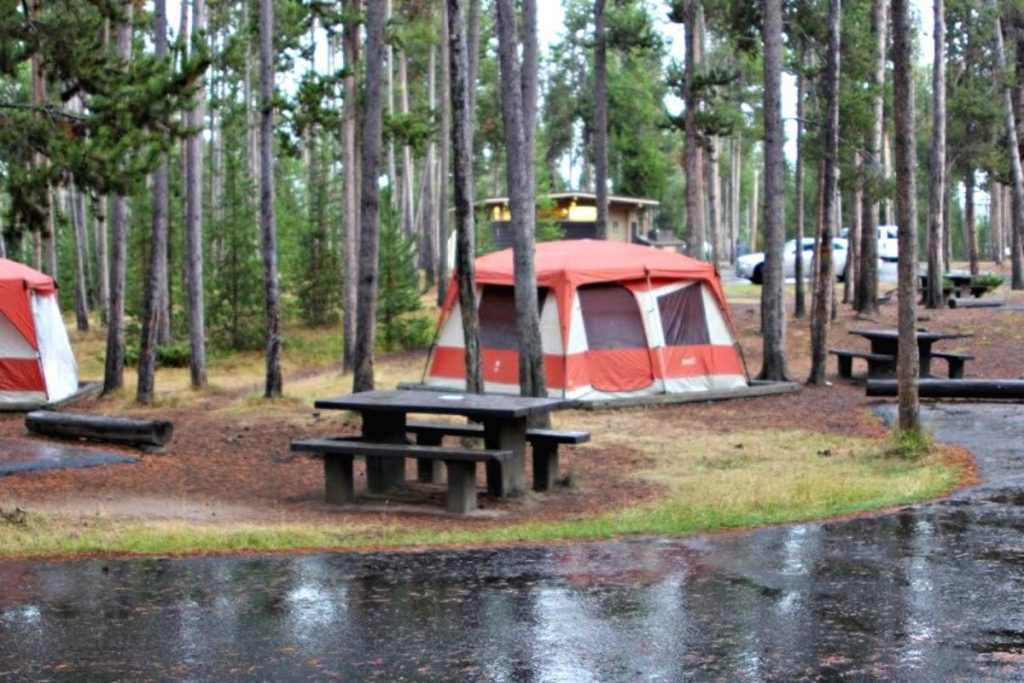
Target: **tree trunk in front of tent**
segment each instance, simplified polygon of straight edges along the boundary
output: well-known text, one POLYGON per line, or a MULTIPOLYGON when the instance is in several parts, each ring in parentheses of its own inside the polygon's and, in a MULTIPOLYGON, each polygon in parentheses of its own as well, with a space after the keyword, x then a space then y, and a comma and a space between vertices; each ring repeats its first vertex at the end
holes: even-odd
POLYGON ((356 337, 354 351, 353 392, 372 390, 374 386, 373 354, 376 336, 379 242, 379 198, 378 175, 382 145, 381 70, 384 56, 385 28, 385 9, 381 2, 369 2, 366 7, 365 82, 362 101, 363 109, 361 148, 360 236, 359 245, 358 296, 356 318, 356 337))
POLYGON ((595 190, 597 210, 596 231, 595 238, 602 240, 607 239, 608 203, 607 177, 608 173, 608 117, 607 66, 605 34, 605 0, 595 0, 594 6, 594 142, 595 176, 595 190))
POLYGON ((785 238, 784 211, 785 192, 783 158, 784 139, 781 108, 781 81, 783 52, 782 35, 782 0, 767 0, 764 4, 764 104, 765 252, 762 275, 761 314, 763 342, 763 363, 758 379, 782 381, 788 378, 787 362, 785 353, 786 321, 784 294, 785 279, 783 265, 783 254, 785 238))
POLYGON ((274 106, 273 102, 275 73, 274 68, 274 9, 272 0, 260 0, 260 6, 260 175, 260 221, 264 278, 265 308, 265 375, 264 398, 280 397, 283 389, 281 366, 280 311, 278 273, 277 237, 275 206, 275 160, 273 150, 274 120, 274 106))
POLYGON ((909 15, 909 0, 892 0, 894 84, 894 113, 896 137, 895 159, 896 163, 898 235, 898 311, 899 349, 897 361, 897 377, 899 388, 899 428, 904 433, 915 434, 919 432, 919 412, 918 391, 919 355, 916 337, 917 223, 916 192, 915 128, 913 38, 909 15))
POLYGON ((480 358, 479 335, 479 322, 476 302, 474 264, 475 253, 474 240, 472 143, 473 116, 469 106, 469 93, 467 47, 461 0, 447 0, 448 52, 450 63, 450 92, 446 94, 450 97, 452 116, 452 137, 454 188, 453 194, 457 237, 456 268, 464 344, 464 358, 466 369, 466 392, 480 394, 483 390, 480 358))
POLYGON ((836 201, 837 193, 839 139, 840 53, 840 0, 830 0, 828 16, 828 45, 824 75, 825 106, 823 176, 821 195, 822 217, 820 235, 817 246, 816 273, 812 306, 811 333, 811 368, 807 383, 819 386, 826 384, 826 370, 828 335, 833 295, 834 276, 833 255, 833 237, 836 231, 837 213, 836 201))
MULTIPOLYGON (((528 82, 536 79, 536 74, 529 76, 529 61, 524 57, 522 74, 517 61, 518 41, 516 35, 517 20, 514 0, 497 0, 497 21, 501 83, 501 111, 505 137, 508 190, 510 202, 515 280, 515 296, 519 345, 519 377, 521 394, 527 396, 542 396, 546 394, 534 261, 534 226, 531 221, 536 211, 528 166, 533 158, 528 149, 525 128, 529 121, 529 108, 524 100, 528 82)), ((525 37, 532 33, 535 44, 536 25, 527 18, 528 0, 524 5, 524 20, 522 30, 525 37)), ((524 48, 529 41, 524 38, 524 48)))
POLYGON ((689 256, 700 259, 704 258, 703 249, 706 240, 704 170, 702 142, 697 120, 699 101, 697 90, 697 79, 703 56, 702 7, 699 0, 685 0, 685 27, 686 32, 684 93, 685 99, 685 135, 684 160, 686 179, 686 216, 688 227, 689 256))

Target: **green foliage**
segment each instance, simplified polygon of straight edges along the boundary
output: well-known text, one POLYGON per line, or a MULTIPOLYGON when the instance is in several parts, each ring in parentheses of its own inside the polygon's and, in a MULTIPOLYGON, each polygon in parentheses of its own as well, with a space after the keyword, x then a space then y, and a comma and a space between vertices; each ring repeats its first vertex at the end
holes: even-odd
POLYGON ((986 287, 994 289, 1004 284, 1005 278, 1000 275, 992 273, 984 273, 973 276, 971 280, 971 286, 986 287))
MULTIPOLYGON (((189 366, 191 357, 191 350, 188 342, 180 342, 171 345, 157 346, 156 353, 156 359, 157 367, 166 367, 180 368, 189 366)), ((125 350, 125 364, 130 367, 137 366, 139 358, 139 346, 137 342, 127 346, 125 350)))
POLYGON ((918 430, 903 430, 897 429, 894 434, 893 447, 888 451, 889 455, 906 460, 917 460, 928 454, 933 448, 933 440, 928 433, 918 430))
POLYGON ((381 192, 378 291, 378 324, 380 345, 383 351, 417 348, 423 348, 430 344, 429 325, 426 329, 420 324, 423 318, 413 315, 421 310, 416 269, 416 242, 414 238, 404 235, 397 215, 390 200, 390 191, 381 192))

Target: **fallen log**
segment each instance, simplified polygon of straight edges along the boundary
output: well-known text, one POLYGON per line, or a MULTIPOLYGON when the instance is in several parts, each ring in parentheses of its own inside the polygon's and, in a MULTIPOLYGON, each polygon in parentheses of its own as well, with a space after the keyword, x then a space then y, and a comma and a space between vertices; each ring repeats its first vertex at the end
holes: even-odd
POLYGON ((953 309, 962 308, 973 308, 1000 307, 1004 305, 1003 299, 977 299, 957 298, 955 297, 948 300, 948 306, 953 309))
POLYGON ((97 441, 129 444, 137 446, 148 452, 164 452, 173 434, 173 423, 165 420, 144 420, 129 418, 38 410, 28 413, 26 417, 26 426, 30 432, 39 435, 71 439, 85 439, 97 441))
MULTIPOLYGON (((1014 379, 922 379, 918 381, 918 393, 920 398, 958 398, 1019 400, 1024 399, 1024 380, 1014 379)), ((898 380, 869 379, 866 386, 866 396, 898 396, 898 380)))

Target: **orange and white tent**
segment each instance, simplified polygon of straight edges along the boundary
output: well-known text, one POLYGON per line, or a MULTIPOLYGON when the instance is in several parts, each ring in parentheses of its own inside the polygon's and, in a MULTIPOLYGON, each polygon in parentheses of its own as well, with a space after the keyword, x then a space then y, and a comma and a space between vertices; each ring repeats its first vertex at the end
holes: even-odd
POLYGON ((57 301, 57 287, 53 278, 14 261, 0 258, 0 406, 14 404, 45 404, 61 400, 78 391, 78 371, 57 301))
MULTIPOLYGON (((747 387, 747 383, 723 289, 712 265, 682 255, 645 246, 593 240, 565 240, 538 244, 535 257, 542 342, 549 395, 584 401, 668 393, 699 392, 747 387)), ((517 341, 513 283, 513 257, 510 249, 476 259, 477 304, 480 322, 481 363, 486 392, 519 394, 517 341)), ((454 280, 444 305, 425 383, 438 388, 463 389, 465 384, 464 336, 454 280)))

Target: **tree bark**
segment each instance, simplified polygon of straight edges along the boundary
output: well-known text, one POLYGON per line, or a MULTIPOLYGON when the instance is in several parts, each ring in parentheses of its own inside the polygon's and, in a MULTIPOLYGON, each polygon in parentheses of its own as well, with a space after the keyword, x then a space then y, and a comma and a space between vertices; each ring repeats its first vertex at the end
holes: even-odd
POLYGON ((989 217, 989 234, 990 258, 997 264, 1001 264, 1003 247, 1002 236, 1002 187, 990 176, 989 183, 989 192, 991 199, 989 217))
POLYGON ((797 125, 796 142, 796 154, 794 174, 795 192, 794 206, 797 243, 801 252, 801 257, 794 261, 795 290, 794 317, 799 320, 806 316, 804 269, 802 254, 803 239, 805 234, 804 148, 805 78, 804 74, 805 58, 805 47, 803 41, 800 41, 798 58, 796 108, 797 125))
POLYGON ((483 390, 480 360, 479 339, 479 325, 475 290, 473 188, 472 143, 473 113, 470 107, 468 72, 467 45, 463 17, 462 0, 447 0, 448 55, 450 62, 450 97, 452 117, 452 136, 454 187, 453 194, 457 236, 456 267, 464 344, 464 359, 466 370, 466 392, 480 394, 483 390))
POLYGON ((1008 81, 1007 65, 1002 30, 1002 22, 996 1, 990 0, 990 5, 996 13, 995 28, 997 66, 1004 79, 1003 94, 1007 135, 1007 150, 1010 160, 1012 182, 1011 187, 1012 194, 1011 267, 1011 287, 1015 290, 1024 289, 1024 269, 1022 265, 1021 243, 1024 232, 1024 182, 1018 145, 1018 134, 1016 117, 1013 105, 1012 89, 1008 81))
POLYGON ((94 225, 95 251, 96 264, 98 305, 101 325, 107 325, 109 320, 108 316, 110 295, 110 266, 108 256, 107 211, 108 197, 94 194, 90 196, 94 225))
POLYGON ((722 207, 720 169, 721 137, 712 136, 707 151, 707 174, 706 183, 708 190, 708 209, 709 239, 711 247, 710 259, 717 269, 720 263, 721 245, 722 207))
POLYGON ((76 326, 78 330, 84 332, 89 330, 88 287, 88 260, 87 256, 88 242, 86 235, 84 208, 81 194, 76 185, 72 174, 68 182, 67 204, 73 227, 76 278, 75 297, 76 326))
POLYGON ((812 302, 811 337, 811 367, 808 383, 819 386, 825 385, 828 338, 834 286, 833 237, 836 231, 837 213, 836 201, 837 193, 839 139, 840 53, 840 30, 841 0, 830 0, 828 16, 828 45, 824 75, 824 86, 826 101, 826 116, 824 126, 824 149, 822 195, 822 220, 817 252, 814 297, 812 302))
POLYGON ((980 271, 975 204, 975 192, 976 186, 974 169, 968 169, 964 175, 965 195, 963 228, 965 248, 969 263, 969 272, 973 275, 977 275, 980 271))
POLYGON ((281 351, 277 240, 275 206, 275 159, 273 151, 274 119, 273 97, 275 80, 274 47, 274 8, 272 0, 260 0, 260 15, 260 219, 264 272, 265 312, 265 343, 266 369, 264 398, 281 396, 283 387, 280 359, 281 351))
POLYGON ((702 7, 699 0, 686 0, 686 25, 684 97, 685 101, 685 137, 684 158, 686 178, 686 207, 690 255, 699 259, 704 259, 703 249, 706 241, 705 204, 702 139, 697 123, 699 100, 696 88, 696 78, 700 70, 703 56, 703 35, 701 23, 702 7))
POLYGON ((608 122, 607 61, 605 35, 605 0, 594 0, 594 125, 595 191, 597 208, 596 239, 607 240, 608 200, 608 122))
POLYGON ((909 16, 908 0, 892 0, 894 84, 894 111, 896 142, 895 156, 897 188, 897 210, 899 262, 898 267, 898 313, 899 347, 897 362, 897 378, 899 386, 899 428, 903 433, 918 434, 919 427, 917 383, 919 370, 919 358, 916 340, 917 220, 916 193, 916 136, 914 116, 913 36, 909 16))
MULTIPOLYGON (((112 227, 109 282, 108 323, 103 393, 105 395, 120 390, 123 386, 123 375, 125 356, 124 295, 126 264, 128 211, 127 197, 115 194, 112 204, 112 227)), ((132 44, 132 22, 133 6, 129 0, 122 5, 125 20, 118 23, 116 31, 116 47, 118 55, 126 61, 131 60, 132 44)))
MULTIPOLYGON (((451 30, 447 9, 442 11, 441 74, 441 130, 438 189, 438 240, 437 263, 437 306, 442 307, 446 298, 450 266, 448 255, 449 227, 448 216, 449 164, 453 137, 452 118, 453 101, 451 95, 452 88, 450 43, 451 39, 451 30)), ((465 45, 465 24, 463 24, 463 45, 465 45)), ((465 48, 463 46, 463 59, 466 59, 465 48)))
MULTIPOLYGON (((161 312, 162 283, 167 279, 168 218, 169 212, 169 176, 168 165, 165 156, 153 175, 153 209, 148 269, 145 283, 139 353, 136 402, 143 404, 152 404, 154 396, 159 319, 161 312)), ((154 0, 154 53, 158 60, 167 58, 168 49, 166 0, 154 0)))
MULTIPOLYGON (((202 227, 202 178, 203 140, 201 132, 186 140, 186 168, 185 189, 186 193, 185 238, 189 308, 188 321, 190 349, 190 380, 193 388, 205 387, 207 381, 205 360, 205 313, 202 227)), ((191 33, 194 46, 205 39, 205 0, 192 0, 192 22, 191 33)), ((189 115, 190 124, 195 128, 201 128, 205 118, 205 86, 200 78, 195 107, 189 115)))
POLYGON ((732 178, 731 205, 731 224, 730 247, 731 262, 735 263, 738 256, 740 229, 741 203, 742 187, 741 181, 742 149, 740 138, 734 138, 732 142, 731 169, 732 178))
MULTIPOLYGON (((848 248, 843 285, 843 303, 852 304, 856 293, 856 288, 860 259, 860 243, 862 215, 861 210, 863 191, 862 185, 858 181, 852 195, 852 199, 849 203, 849 233, 847 242, 848 248)), ((863 160, 859 153, 854 153, 853 166, 855 177, 860 177, 860 168, 863 160)))
MULTIPOLYGON (((386 42, 384 47, 385 53, 386 85, 387 86, 386 95, 387 117, 393 117, 395 111, 394 90, 394 49, 390 42, 386 42)), ((393 139, 389 139, 387 143, 387 169, 388 185, 391 189, 390 198, 392 205, 398 207, 404 196, 402 192, 396 191, 397 175, 395 147, 393 139)), ((392 0, 385 0, 385 26, 390 22, 393 16, 393 5, 392 0)), ((368 4, 372 4, 373 0, 369 0, 368 4)))
POLYGON ((346 72, 344 83, 345 100, 342 127, 342 149, 344 212, 343 324, 343 344, 342 365, 344 373, 354 369, 359 258, 359 160, 357 152, 357 127, 359 106, 357 70, 359 59, 359 24, 356 18, 361 8, 361 0, 348 0, 346 7, 347 20, 343 28, 343 56, 346 72))
MULTIPOLYGON (((425 275, 425 284, 427 288, 433 287, 436 280, 436 254, 439 232, 439 217, 436 212, 437 206, 435 188, 437 181, 437 143, 432 137, 428 146, 423 175, 423 197, 421 201, 421 208, 424 218, 419 243, 420 265, 425 275)), ((437 49, 433 44, 430 48, 428 73, 428 91, 429 105, 432 111, 436 111, 438 105, 436 89, 437 49)))
POLYGON ((787 379, 786 338, 786 318, 784 292, 783 252, 785 239, 784 209, 785 191, 783 159, 784 138, 781 105, 781 81, 783 52, 782 33, 782 0, 765 0, 764 8, 763 44, 764 101, 763 107, 765 141, 764 148, 765 257, 762 274, 761 312, 763 343, 763 363, 759 379, 781 381, 787 379))
POLYGON ((887 26, 885 0, 873 0, 871 16, 871 27, 875 40, 875 70, 873 82, 874 98, 873 126, 871 133, 866 136, 864 154, 868 186, 863 196, 863 211, 858 288, 856 299, 858 312, 864 315, 873 315, 878 313, 878 257, 877 234, 879 222, 879 193, 885 177, 885 167, 883 161, 884 109, 884 85, 886 61, 887 26))
POLYGON ((944 214, 944 197, 946 178, 946 156, 945 41, 945 27, 944 0, 933 0, 934 23, 933 28, 932 100, 933 118, 930 160, 931 176, 930 180, 927 265, 928 285, 925 292, 924 301, 927 308, 942 308, 945 304, 942 288, 944 232, 947 228, 944 214))
MULTIPOLYGON (((403 144, 402 151, 402 160, 401 187, 402 199, 400 203, 402 210, 402 225, 404 234, 410 236, 414 234, 414 229, 416 208, 414 200, 415 168, 413 162, 411 145, 403 144)), ((409 113, 408 76, 408 56, 406 50, 401 50, 398 61, 399 67, 400 112, 404 115, 409 113)))
POLYGON ((381 2, 369 2, 366 7, 366 59, 361 146, 361 180, 358 294, 354 359, 353 392, 372 390, 374 386, 373 352, 375 347, 379 243, 379 201, 378 178, 382 142, 381 73, 384 55, 385 9, 381 2))
MULTIPOLYGON (((532 160, 525 129, 528 124, 530 107, 523 100, 524 93, 530 91, 526 83, 536 79, 536 73, 530 75, 524 47, 523 71, 521 75, 517 60, 516 18, 513 0, 497 0, 497 25, 499 53, 501 109, 506 145, 508 192, 510 200, 517 324, 519 343, 519 374, 521 394, 525 396, 542 396, 546 394, 538 309, 534 255, 534 225, 531 220, 536 210, 529 170, 532 160)), ((524 36, 536 33, 536 25, 528 20, 526 8, 531 2, 524 3, 524 36)))

